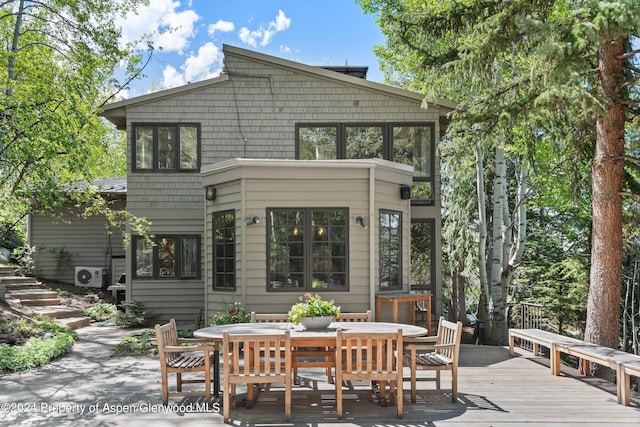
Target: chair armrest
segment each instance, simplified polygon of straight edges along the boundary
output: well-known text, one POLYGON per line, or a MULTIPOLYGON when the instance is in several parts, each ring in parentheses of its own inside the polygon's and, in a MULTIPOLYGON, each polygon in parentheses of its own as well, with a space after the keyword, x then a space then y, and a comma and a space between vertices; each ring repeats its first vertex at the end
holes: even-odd
POLYGON ((194 352, 201 351, 206 353, 209 352, 218 350, 215 346, 210 345, 199 345, 195 346, 166 346, 162 349, 166 352, 194 352))
POLYGON ((417 343, 415 344, 422 343, 433 343, 437 342, 438 337, 436 336, 423 336, 421 337, 414 337, 403 339, 403 343, 411 343, 409 344, 417 343))

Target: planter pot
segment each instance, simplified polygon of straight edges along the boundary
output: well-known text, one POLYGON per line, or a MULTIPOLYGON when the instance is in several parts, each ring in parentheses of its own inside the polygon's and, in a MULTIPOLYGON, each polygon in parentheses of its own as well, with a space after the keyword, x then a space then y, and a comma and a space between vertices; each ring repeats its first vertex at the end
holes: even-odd
POLYGON ((319 317, 302 317, 300 320, 301 325, 306 329, 326 329, 330 325, 333 320, 333 316, 321 316, 319 317))

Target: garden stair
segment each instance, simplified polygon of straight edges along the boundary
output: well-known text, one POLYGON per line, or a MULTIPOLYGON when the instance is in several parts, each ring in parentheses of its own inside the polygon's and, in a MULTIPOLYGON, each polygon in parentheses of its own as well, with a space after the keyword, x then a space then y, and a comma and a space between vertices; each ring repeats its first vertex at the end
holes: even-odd
POLYGON ((56 320, 56 322, 73 329, 81 328, 89 325, 91 318, 84 316, 83 310, 63 305, 62 301, 56 292, 44 289, 42 283, 33 277, 28 277, 17 275, 13 267, 0 267, 0 292, 4 292, 7 299, 11 298, 18 299, 20 304, 36 314, 48 316, 56 320))

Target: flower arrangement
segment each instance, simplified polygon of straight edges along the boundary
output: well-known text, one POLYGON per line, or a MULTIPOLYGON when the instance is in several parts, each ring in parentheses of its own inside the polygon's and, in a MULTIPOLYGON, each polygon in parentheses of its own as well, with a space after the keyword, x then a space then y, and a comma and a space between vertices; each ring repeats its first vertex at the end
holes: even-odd
POLYGON ((250 322, 251 316, 250 312, 245 309, 240 302, 235 302, 224 311, 220 312, 213 316, 213 324, 217 325, 221 325, 239 323, 246 323, 250 322))
POLYGON ((300 323, 300 319, 304 317, 325 317, 323 316, 339 317, 340 313, 340 307, 336 306, 333 300, 330 301, 322 300, 321 296, 317 294, 305 293, 304 295, 299 297, 301 302, 294 304, 291 308, 288 314, 291 322, 296 325, 300 323))

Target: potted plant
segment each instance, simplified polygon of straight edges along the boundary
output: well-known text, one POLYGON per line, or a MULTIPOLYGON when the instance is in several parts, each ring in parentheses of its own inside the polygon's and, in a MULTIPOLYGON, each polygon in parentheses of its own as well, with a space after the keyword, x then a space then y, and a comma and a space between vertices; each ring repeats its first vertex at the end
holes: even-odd
POLYGON ((221 325, 239 323, 249 323, 251 318, 251 314, 244 308, 240 302, 235 302, 230 306, 228 307, 226 311, 222 311, 213 316, 213 325, 221 325))
POLYGON ((301 324, 308 329, 326 328, 334 319, 340 315, 340 307, 336 306, 333 301, 322 300, 321 296, 317 294, 307 293, 299 297, 300 302, 293 305, 288 313, 290 321, 296 325, 301 324))

